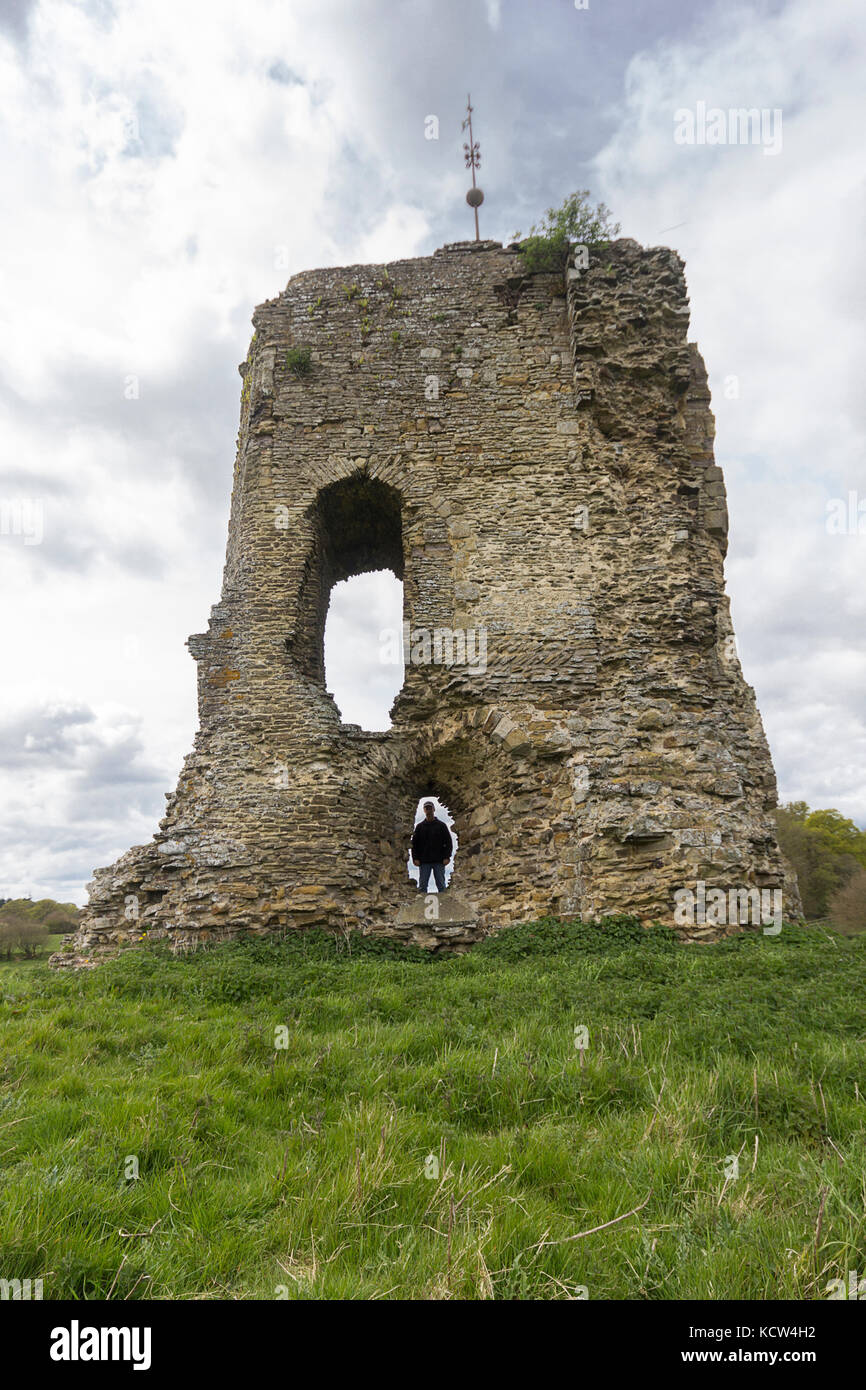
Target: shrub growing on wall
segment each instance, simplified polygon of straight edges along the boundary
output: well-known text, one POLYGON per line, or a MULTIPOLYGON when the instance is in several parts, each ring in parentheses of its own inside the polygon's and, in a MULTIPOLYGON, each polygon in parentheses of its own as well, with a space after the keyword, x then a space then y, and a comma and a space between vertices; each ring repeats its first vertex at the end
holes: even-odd
POLYGON ((549 208, 540 224, 533 225, 528 238, 522 239, 519 232, 514 234, 514 240, 521 241, 520 253, 527 271, 556 271, 564 268, 571 245, 575 242, 591 247, 605 244, 620 233, 620 224, 611 222, 611 213, 603 202, 594 207, 590 204, 590 190, 580 190, 567 197, 559 209, 549 208))
POLYGON ((293 347, 286 352, 286 366, 297 378, 307 377, 312 371, 312 356, 310 347, 293 347))

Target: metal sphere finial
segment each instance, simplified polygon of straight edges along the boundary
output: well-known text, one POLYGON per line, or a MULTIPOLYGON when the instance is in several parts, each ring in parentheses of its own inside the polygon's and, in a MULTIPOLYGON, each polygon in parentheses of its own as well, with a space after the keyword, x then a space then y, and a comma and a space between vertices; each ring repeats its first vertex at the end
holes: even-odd
POLYGON ((469 136, 469 142, 464 144, 464 150, 466 167, 471 170, 472 178, 472 187, 466 195, 466 200, 469 206, 473 208, 475 219, 475 238, 477 242, 480 238, 478 216, 478 207, 482 204, 484 197, 483 191, 476 185, 476 170, 480 165, 480 145, 473 138, 471 95, 467 96, 467 116, 462 125, 464 131, 468 126, 469 136))

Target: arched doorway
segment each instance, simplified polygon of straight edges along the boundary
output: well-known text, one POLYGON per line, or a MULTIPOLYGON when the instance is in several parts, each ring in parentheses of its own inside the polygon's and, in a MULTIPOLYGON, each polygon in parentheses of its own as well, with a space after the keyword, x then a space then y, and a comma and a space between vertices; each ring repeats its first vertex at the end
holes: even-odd
MULTIPOLYGON (((445 870, 446 887, 450 887, 455 868, 456 858, 459 847, 459 840, 453 817, 445 803, 432 792, 419 798, 416 806, 412 829, 422 821, 425 816, 424 807, 427 802, 433 803, 435 817, 443 821, 448 827, 452 837, 453 849, 451 859, 445 870)), ((411 843, 407 853, 407 867, 409 877, 417 888, 419 881, 420 869, 412 863, 411 843)), ((428 892, 434 893, 438 891, 432 877, 428 886, 428 892)), ((408 833, 411 841, 412 830, 408 833)))

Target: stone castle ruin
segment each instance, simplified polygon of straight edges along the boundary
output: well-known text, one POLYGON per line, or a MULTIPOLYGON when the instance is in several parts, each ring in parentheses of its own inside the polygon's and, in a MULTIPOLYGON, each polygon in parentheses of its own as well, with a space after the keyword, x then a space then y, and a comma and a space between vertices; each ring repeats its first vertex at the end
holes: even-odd
POLYGON ((737 658, 723 576, 727 521, 723 475, 713 460, 713 420, 703 359, 687 338, 689 312, 682 262, 674 252, 624 239, 571 261, 564 274, 526 272, 516 248, 489 241, 456 243, 420 259, 304 272, 255 312, 243 390, 223 590, 206 632, 188 639, 198 670, 199 730, 155 838, 96 874, 75 947, 87 956, 143 936, 167 936, 180 948, 236 936, 312 926, 383 933, 439 948, 463 949, 489 930, 550 914, 591 919, 618 912, 675 925, 686 938, 711 937, 740 926, 676 914, 684 890, 785 890, 785 915, 798 914, 797 891, 776 841, 774 774, 761 720, 737 658), (387 733, 346 725, 325 685, 323 634, 331 589, 340 579, 388 569, 403 581, 407 667, 387 733), (437 919, 413 910, 405 857, 417 801, 430 792, 450 807, 459 836, 454 905, 437 919))

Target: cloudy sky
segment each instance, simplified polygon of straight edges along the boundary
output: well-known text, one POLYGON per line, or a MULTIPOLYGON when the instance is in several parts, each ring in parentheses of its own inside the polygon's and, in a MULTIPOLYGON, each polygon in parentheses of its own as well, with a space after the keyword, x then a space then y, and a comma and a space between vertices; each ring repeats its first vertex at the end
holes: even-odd
MULTIPOLYGON (((727 574, 743 669, 758 695, 784 799, 837 807, 866 827, 866 654, 866 466, 864 462, 863 85, 866 9, 847 0, 723 0, 696 5, 660 0, 414 0, 0 0, 0 433, 0 598, 6 659, 0 697, 0 897, 28 893, 82 901, 91 871, 152 834, 196 729, 195 666, 184 646, 219 597, 238 414, 238 363, 246 356, 252 309, 303 268, 422 255, 472 234, 459 123, 471 88, 482 152, 482 234, 506 240, 574 189, 588 187, 639 242, 674 246, 687 261, 693 333, 708 363, 732 522, 727 574), (766 143, 678 143, 676 112, 765 109, 766 143), (854 521, 828 529, 828 503, 848 497, 854 521)), ((394 621, 386 585, 340 607, 340 654, 328 666, 345 718, 380 728, 394 683, 379 664, 378 631, 394 621)))

